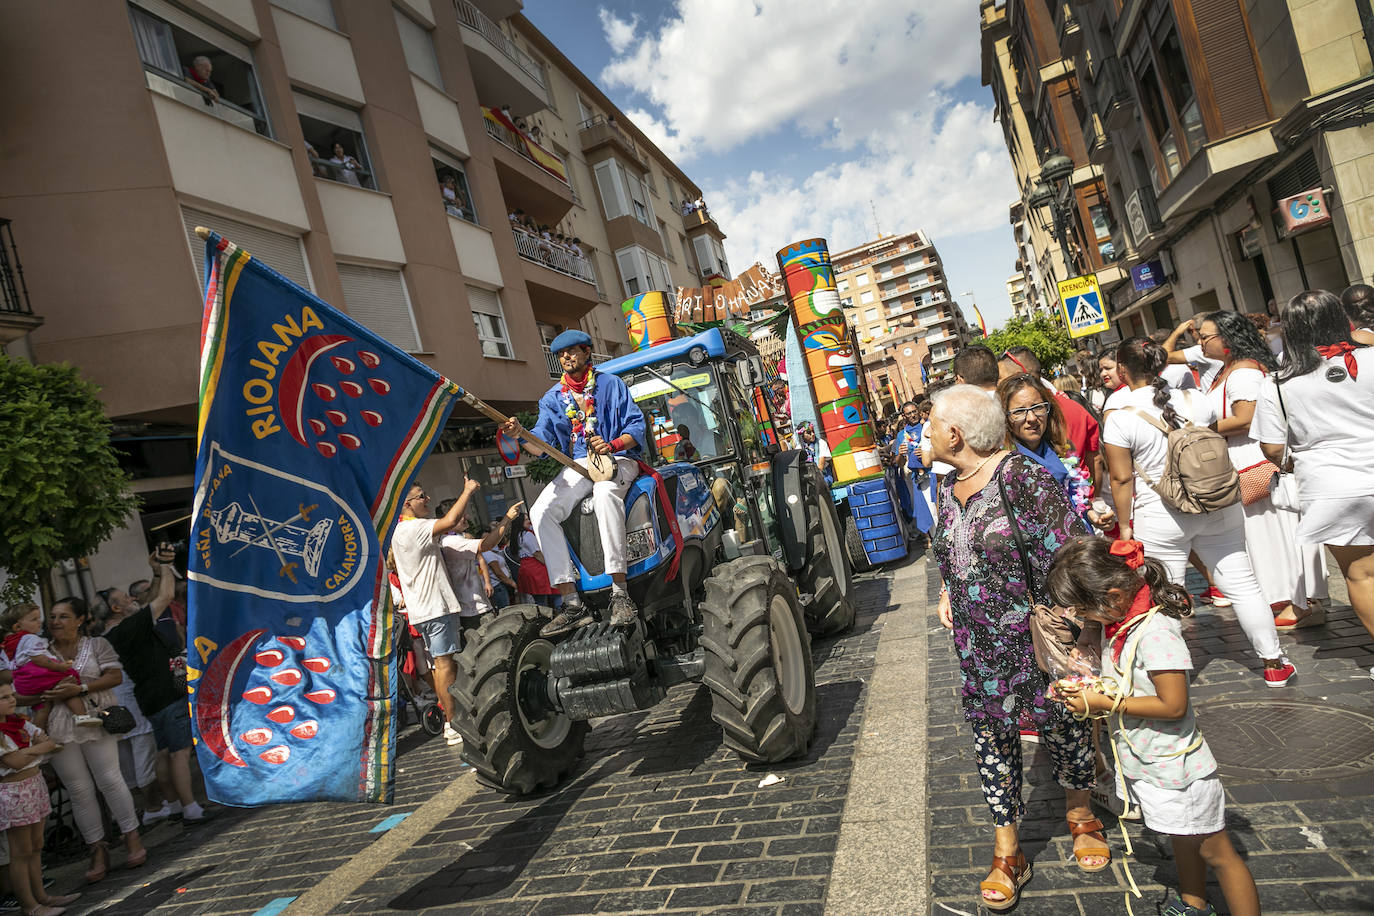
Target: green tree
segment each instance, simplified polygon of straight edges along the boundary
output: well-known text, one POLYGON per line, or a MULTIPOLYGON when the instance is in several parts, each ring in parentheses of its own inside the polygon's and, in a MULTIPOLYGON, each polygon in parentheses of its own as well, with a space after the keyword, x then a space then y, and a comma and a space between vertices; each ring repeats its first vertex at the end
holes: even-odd
POLYGON ((69 365, 33 365, 6 357, 0 350, 0 565, 10 577, 0 598, 6 604, 26 598, 58 561, 93 553, 138 505, 110 442, 110 427, 95 387, 69 365))
POLYGON ((1047 372, 1072 358, 1075 351, 1073 341, 1064 327, 1052 319, 1042 316, 1038 316, 1029 322, 1018 319, 1011 320, 1003 327, 993 331, 982 342, 1000 356, 1007 349, 1014 346, 1026 346, 1036 355, 1047 372))

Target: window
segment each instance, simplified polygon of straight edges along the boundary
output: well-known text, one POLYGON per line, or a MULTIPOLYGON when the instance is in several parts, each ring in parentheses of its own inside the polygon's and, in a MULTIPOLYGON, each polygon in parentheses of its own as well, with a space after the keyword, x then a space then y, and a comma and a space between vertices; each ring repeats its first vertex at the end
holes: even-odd
POLYGON ((375 190, 377 186, 372 172, 364 138, 361 119, 355 111, 295 90, 293 97, 315 177, 375 190))
POLYGON ((679 232, 680 249, 681 248, 683 255, 683 263, 690 268, 691 262, 691 256, 688 248, 687 237, 679 232))
POLYGON ((331 0, 270 0, 270 4, 289 11, 318 24, 337 31, 337 23, 332 6, 331 0))
POLYGON ((846 297, 841 299, 842 306, 846 308, 853 307, 853 302, 852 298, 846 297))
POLYGON ((867 304, 874 301, 874 292, 871 290, 865 290, 860 295, 860 304, 867 304))
POLYGON ((846 277, 838 280, 836 286, 837 292, 844 292, 848 290, 849 286, 849 281, 846 277))
POLYGON ((864 311, 864 321, 876 321, 879 317, 879 308, 869 308, 864 311))
POLYGON ((578 94, 577 99, 579 118, 579 123, 584 125, 595 117, 595 113, 588 105, 582 96, 578 94))
POLYGON ((654 178, 652 164, 646 170, 644 178, 644 181, 648 189, 655 194, 657 194, 657 190, 656 183, 654 178))
POLYGON ((673 254, 673 250, 670 244, 670 235, 666 223, 661 219, 657 219, 658 229, 664 251, 669 260, 675 261, 676 260, 673 254))
POLYGON ((431 156, 438 186, 440 203, 448 214, 472 223, 479 224, 464 165, 460 160, 441 151, 431 148, 431 156))
POLYGON ((301 238, 266 229, 189 207, 182 207, 182 214, 196 271, 197 283, 203 277, 205 242, 195 235, 195 226, 204 226, 212 229, 225 238, 260 258, 284 276, 306 289, 313 289, 301 238))
POLYGON ((429 30, 417 23, 399 10, 392 8, 395 18, 408 67, 410 71, 435 87, 442 89, 443 83, 431 34, 429 30))
POLYGON ((1115 260, 1114 245, 1111 238, 1113 228, 1111 211, 1106 202, 1088 207, 1090 219, 1094 232, 1094 240, 1103 261, 1109 263, 1115 260))
POLYGON ((616 251, 615 256, 623 282, 626 299, 651 290, 673 291, 673 285, 666 261, 638 246, 632 246, 616 251))
POLYGON ((248 46, 174 6, 155 0, 142 0, 139 6, 129 6, 132 29, 148 88, 161 94, 178 100, 239 127, 270 137, 271 132, 248 46))
POLYGON ((697 260, 700 275, 704 277, 723 273, 722 269, 716 260, 710 237, 702 233, 693 238, 693 245, 697 260))
POLYGON ((867 284, 869 281, 869 277, 866 272, 855 275, 854 282, 856 286, 867 284))
POLYGON ((356 320, 376 332, 399 348, 408 352, 417 352, 421 349, 416 325, 401 270, 343 263, 338 263, 338 271, 347 311, 356 320))
POLYGON ((466 289, 478 337, 484 357, 501 358, 513 358, 513 352, 507 331, 499 295, 496 291, 468 285, 466 289))
POLYGON ((888 263, 881 266, 878 270, 878 279, 886 279, 891 277, 893 272, 893 268, 891 263, 888 263))
POLYGON ((1152 47, 1153 56, 1147 56, 1140 68, 1139 88, 1147 122, 1156 144, 1158 164, 1150 166, 1150 177, 1157 192, 1169 183, 1206 140, 1197 98, 1188 72, 1187 61, 1182 49, 1176 28, 1170 24, 1163 38, 1152 47), (1164 168, 1161 176, 1159 164, 1164 168))
POLYGON ((608 220, 631 215, 650 228, 656 228, 648 203, 648 195, 641 179, 629 171, 616 159, 609 159, 597 164, 593 169, 608 220))

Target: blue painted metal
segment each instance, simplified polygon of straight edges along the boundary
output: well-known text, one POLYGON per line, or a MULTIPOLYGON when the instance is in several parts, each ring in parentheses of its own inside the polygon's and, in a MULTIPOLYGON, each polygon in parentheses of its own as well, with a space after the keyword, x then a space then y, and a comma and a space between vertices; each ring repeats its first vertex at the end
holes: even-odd
POLYGON ((693 347, 699 346, 705 349, 708 357, 723 357, 726 352, 724 338, 719 328, 712 328, 693 336, 675 339, 669 342, 643 350, 635 351, 599 364, 596 368, 600 371, 617 375, 648 365, 657 364, 672 358, 685 357, 693 347))
POLYGON ((384 819, 368 831, 371 833, 383 833, 399 825, 406 818, 413 812, 404 812, 392 815, 384 819))

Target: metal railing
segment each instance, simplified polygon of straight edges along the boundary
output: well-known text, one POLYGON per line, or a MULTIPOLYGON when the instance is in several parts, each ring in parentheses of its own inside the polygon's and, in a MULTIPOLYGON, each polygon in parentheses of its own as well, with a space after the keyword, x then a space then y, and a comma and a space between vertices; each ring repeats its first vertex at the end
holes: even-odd
POLYGON ((460 24, 480 34, 521 70, 537 83, 541 89, 548 90, 542 68, 526 53, 514 44, 502 31, 499 26, 468 0, 454 0, 455 13, 460 24))
POLYGON ((628 148, 639 162, 643 163, 643 159, 634 140, 616 122, 598 114, 579 123, 578 128, 580 133, 602 125, 616 135, 628 148))
MULTIPOLYGON (((519 136, 504 125, 493 121, 489 118, 484 117, 483 122, 487 133, 490 138, 515 152, 553 177, 572 188, 567 180, 547 170, 536 160, 532 157, 519 136)), ((557 159, 563 166, 565 176, 568 170, 566 160, 529 138, 524 138, 538 146, 551 157, 557 159)))
POLYGON ((0 218, 0 312, 31 315, 32 311, 17 248, 13 235, 10 220, 0 218))
POLYGON ((515 241, 518 255, 523 258, 555 271, 595 286, 595 276, 588 259, 566 250, 552 242, 517 229, 512 230, 515 241))

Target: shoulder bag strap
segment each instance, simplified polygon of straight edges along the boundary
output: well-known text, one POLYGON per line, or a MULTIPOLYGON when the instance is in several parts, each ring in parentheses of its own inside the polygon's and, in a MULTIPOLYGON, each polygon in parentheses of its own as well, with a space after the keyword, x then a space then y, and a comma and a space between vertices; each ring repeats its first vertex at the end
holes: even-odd
POLYGON ((1003 508, 1008 520, 1025 578, 1027 591, 1027 596, 1032 604, 1036 603, 1034 582, 1022 532, 1007 492, 1001 466, 994 474, 997 480, 999 492, 1003 508))
MULTIPOLYGON (((1165 436, 1166 442, 1171 429, 1158 418, 1141 409, 1134 406, 1129 406, 1123 409, 1133 412, 1159 431, 1165 436)), ((1137 476, 1141 478, 1149 487, 1154 488, 1155 483, 1135 459, 1133 454, 1132 459, 1133 467, 1137 476)))

